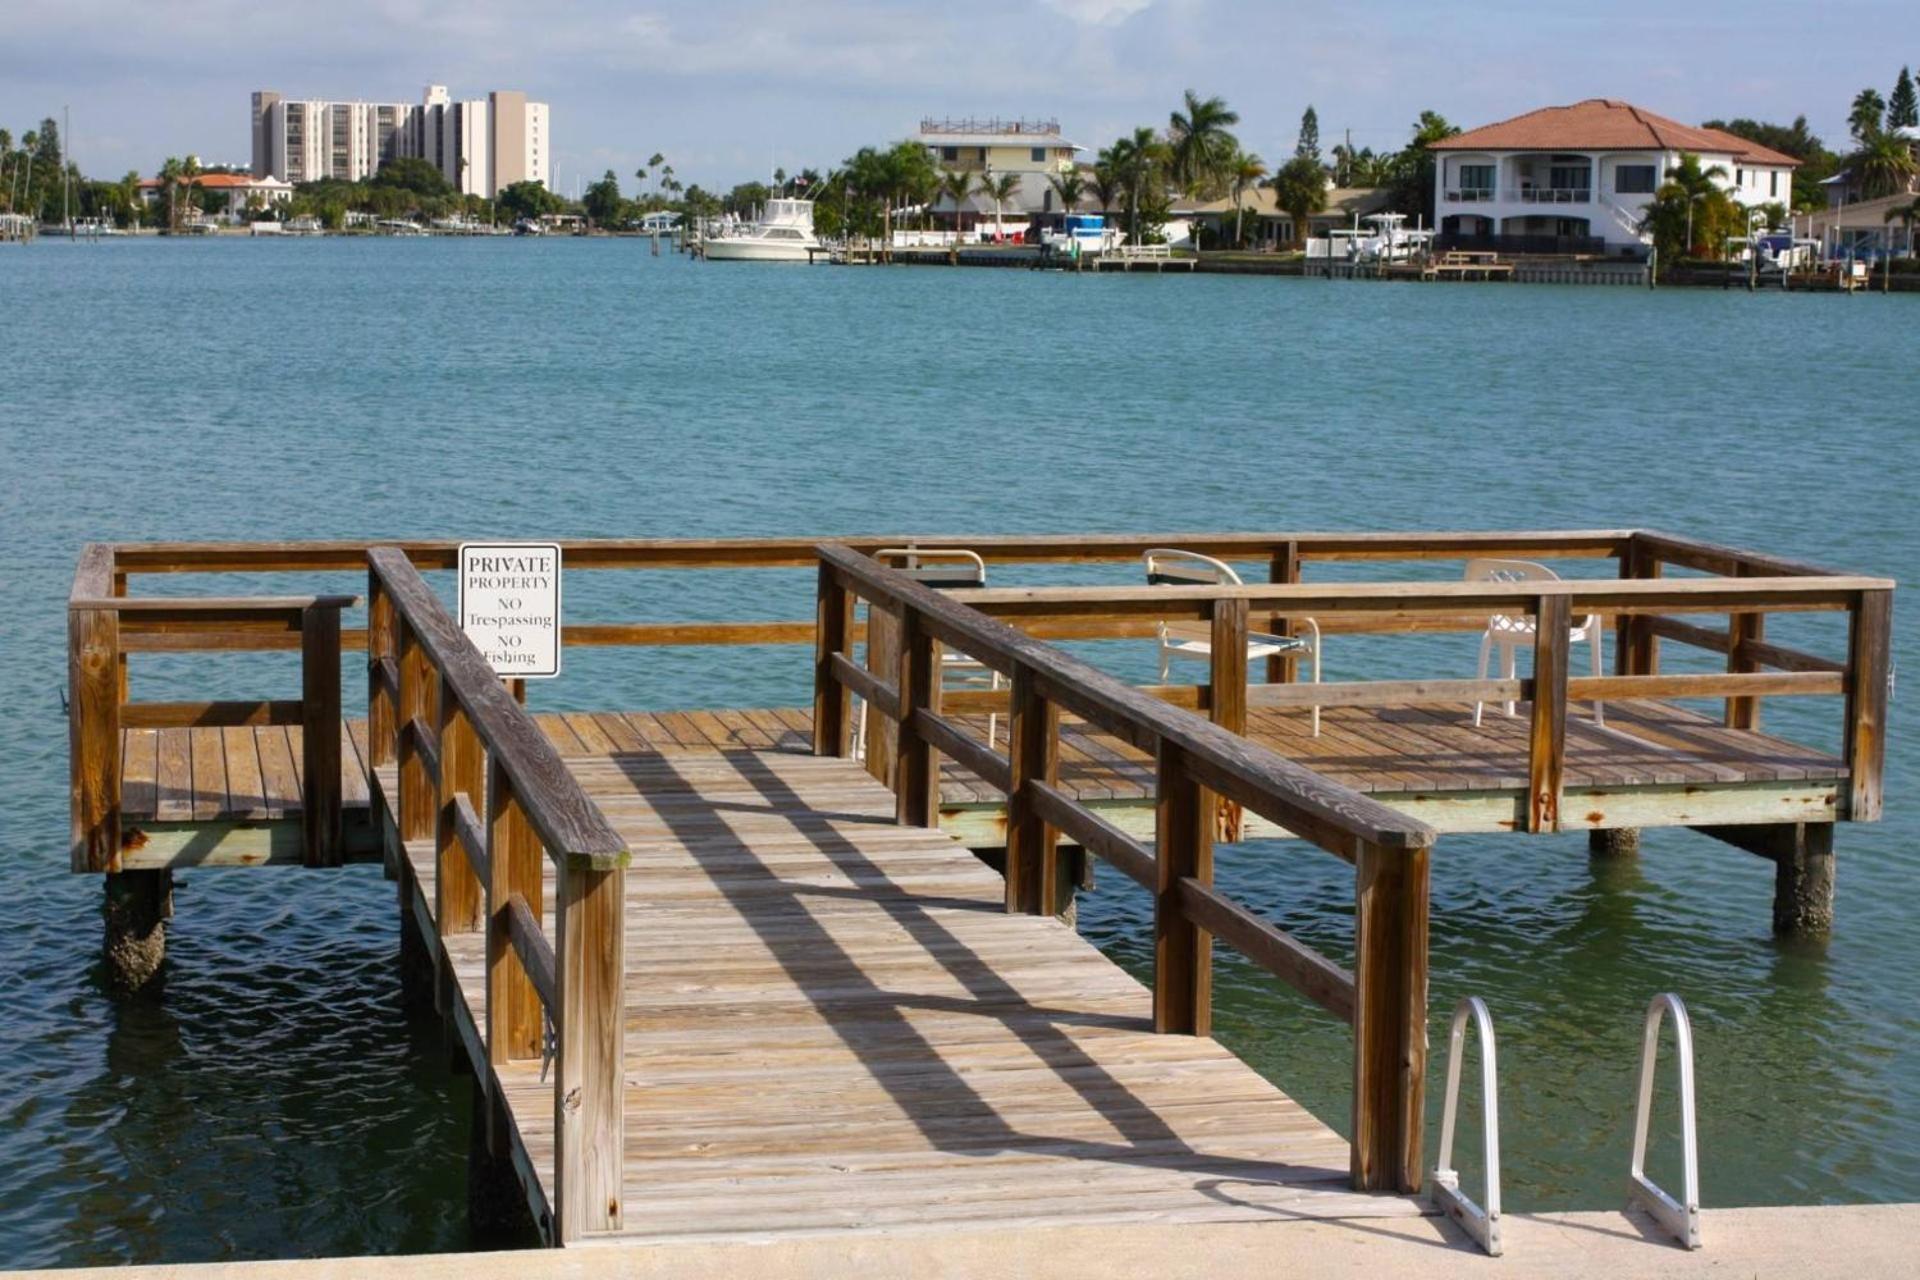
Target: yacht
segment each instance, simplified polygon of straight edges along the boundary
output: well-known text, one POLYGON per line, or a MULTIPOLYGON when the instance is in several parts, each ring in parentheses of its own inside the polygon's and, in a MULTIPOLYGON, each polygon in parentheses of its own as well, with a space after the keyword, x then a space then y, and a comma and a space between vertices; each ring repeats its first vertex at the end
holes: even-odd
POLYGON ((711 260, 778 261, 803 262, 812 260, 810 252, 823 248, 813 229, 813 201, 781 198, 769 200, 757 221, 735 232, 707 240, 703 246, 704 256, 711 260))

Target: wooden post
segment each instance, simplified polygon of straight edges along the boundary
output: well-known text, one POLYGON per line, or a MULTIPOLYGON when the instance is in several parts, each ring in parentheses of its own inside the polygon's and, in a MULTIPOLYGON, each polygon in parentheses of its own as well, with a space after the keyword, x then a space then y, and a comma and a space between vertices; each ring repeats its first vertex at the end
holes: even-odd
POLYGON ((434 814, 437 786, 429 776, 412 731, 413 723, 432 724, 437 716, 433 705, 437 690, 437 677, 427 653, 403 618, 398 621, 401 685, 398 714, 399 752, 399 835, 403 842, 432 838, 436 826, 434 814))
POLYGON ((1156 813, 1155 981, 1152 994, 1155 1032, 1210 1035, 1211 1003, 1211 935, 1193 923, 1180 908, 1177 888, 1180 878, 1189 876, 1208 886, 1212 881, 1212 812, 1207 793, 1186 771, 1182 749, 1163 741, 1158 750, 1156 813))
MULTIPOLYGON (((124 651, 120 651, 117 656, 117 677, 119 702, 123 704, 130 701, 130 674, 128 660, 129 655, 124 651)), ((125 598, 128 593, 128 575, 121 571, 115 571, 112 578, 112 595, 117 598, 125 598)))
POLYGON ((1041 819, 1034 805, 1031 783, 1056 784, 1058 769, 1058 708, 1039 694, 1032 672, 1023 665, 1015 667, 1012 675, 1008 724, 1011 786, 1008 796, 1005 902, 1008 912, 1059 915, 1058 833, 1041 819))
POLYGON ((69 611, 69 694, 71 869, 77 872, 115 872, 119 870, 121 846, 121 800, 120 657, 118 612, 107 608, 69 611))
POLYGON ((461 842, 455 818, 455 799, 465 796, 477 812, 481 807, 486 764, 480 742, 465 708, 443 679, 440 684, 438 741, 440 773, 436 807, 436 921, 442 936, 476 931, 483 926, 483 886, 461 842))
POLYGON ((1861 591, 1850 612, 1844 756, 1850 769, 1848 816, 1853 821, 1876 821, 1881 815, 1890 654, 1891 594, 1888 590, 1861 591))
POLYGON ((562 1011, 557 1019, 559 1045, 555 1085, 556 1211, 560 1240, 570 1243, 588 1232, 619 1230, 622 1222, 623 1132, 623 929, 624 869, 576 865, 563 858, 558 877, 558 946, 562 1011))
MULTIPOLYGON (((1658 673, 1658 636, 1652 633, 1645 618, 1634 615, 1621 615, 1616 624, 1615 651, 1615 673, 1619 675, 1652 675, 1658 673)), ((1620 579, 1656 579, 1662 577, 1662 565, 1648 550, 1638 535, 1630 535, 1626 552, 1620 558, 1620 579)))
POLYGON ((830 658, 834 653, 850 658, 854 598, 836 578, 830 565, 822 562, 818 570, 813 718, 813 749, 814 755, 844 757, 851 755, 851 694, 833 674, 830 658))
MULTIPOLYGON (((1766 614, 1758 612, 1730 614, 1728 623, 1729 641, 1727 669, 1730 674, 1758 672, 1762 665, 1743 652, 1743 646, 1749 642, 1763 641, 1766 614)), ((1755 731, 1760 728, 1760 699, 1756 696, 1729 696, 1725 701, 1724 720, 1727 727, 1755 731)))
MULTIPOLYGON (((1249 673, 1247 653, 1250 617, 1245 599, 1217 599, 1211 606, 1210 669, 1210 713, 1213 723, 1243 738, 1246 734, 1249 673)), ((1230 843, 1240 840, 1243 818, 1242 807, 1235 802, 1214 796, 1211 808, 1215 815, 1215 830, 1219 841, 1230 843)))
POLYGON ((312 605, 302 610, 302 809, 303 865, 311 867, 339 866, 342 860, 342 720, 340 653, 340 611, 336 605, 312 605))
POLYGON ((1428 939, 1430 848, 1422 847, 1388 849, 1362 843, 1356 858, 1354 1060, 1351 1171, 1353 1189, 1416 1192, 1421 1184, 1422 1134, 1427 1041, 1428 939))
POLYGON ((398 670, 398 648, 396 643, 394 605, 378 574, 369 572, 367 653, 368 657, 368 767, 377 767, 395 761, 397 697, 382 674, 391 663, 391 670, 398 670))
MULTIPOLYGON (((869 601, 867 622, 866 667, 882 683, 894 684, 901 670, 901 622, 896 614, 869 601)), ((898 751, 898 730, 894 720, 876 707, 869 707, 865 716, 866 730, 864 749, 869 773, 891 789, 895 789, 895 768, 898 751)))
MULTIPOLYGON (((894 770, 897 821, 904 825, 935 828, 939 825, 940 785, 938 755, 932 744, 923 738, 911 723, 912 712, 923 708, 937 713, 940 707, 939 644, 923 627, 919 615, 910 608, 904 611, 899 638, 895 687, 899 690, 901 719, 895 730, 897 759, 894 770)), ((885 718, 873 713, 868 721, 885 718)))
MULTIPOLYGON (((1270 562, 1269 581, 1276 584, 1294 584, 1300 581, 1300 562, 1297 542, 1286 542, 1275 551, 1270 562)), ((1268 656, 1266 677, 1267 683, 1293 683, 1297 677, 1297 654, 1282 653, 1268 656)), ((1294 634, 1294 622, 1290 616, 1272 615, 1266 621, 1271 634, 1290 637, 1294 634)))
POLYGON ((495 1065, 541 1057, 543 1049, 542 1007, 536 990, 511 943, 508 919, 510 898, 517 892, 525 900, 535 921, 541 919, 543 907, 542 848, 509 779, 496 760, 489 760, 488 778, 489 873, 487 931, 487 1041, 489 1061, 495 1065))
POLYGON ((1537 598, 1531 730, 1529 742, 1529 787, 1528 832, 1544 832, 1560 830, 1560 805, 1565 756, 1570 605, 1565 595, 1544 595, 1537 598))

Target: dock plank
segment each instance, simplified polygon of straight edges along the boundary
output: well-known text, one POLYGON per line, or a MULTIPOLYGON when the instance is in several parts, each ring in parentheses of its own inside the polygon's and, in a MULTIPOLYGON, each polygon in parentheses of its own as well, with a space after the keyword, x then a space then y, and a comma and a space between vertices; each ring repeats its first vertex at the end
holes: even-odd
MULTIPOLYGON (((1350 1192, 1345 1140, 1212 1039, 1152 1034, 1150 993, 1064 923, 1005 912, 1000 877, 946 835, 893 823, 893 797, 856 762, 757 747, 698 751, 678 743, 699 719, 672 720, 675 750, 573 757, 568 768, 634 852, 627 875, 624 1225, 616 1239, 758 1238, 1020 1221, 1215 1221, 1418 1215, 1418 1201, 1350 1192)), ((497 1077, 531 1167, 551 1179, 553 1089, 517 1063, 497 1077)), ((484 941, 470 933, 443 939, 447 959, 474 1025, 485 1025, 484 941)), ((408 853, 421 908, 433 902, 431 849, 419 842, 408 853)), ((787 717, 721 719, 726 735, 791 731, 787 717)), ((379 796, 392 789, 392 768, 382 769, 379 796)))

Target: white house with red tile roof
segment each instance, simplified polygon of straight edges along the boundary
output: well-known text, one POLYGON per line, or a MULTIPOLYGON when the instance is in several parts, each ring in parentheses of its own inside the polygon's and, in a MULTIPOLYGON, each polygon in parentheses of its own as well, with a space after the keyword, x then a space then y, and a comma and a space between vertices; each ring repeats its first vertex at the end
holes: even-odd
POLYGON ((1638 228, 1652 195, 1684 153, 1697 154, 1703 167, 1725 170, 1718 182, 1741 205, 1790 204, 1794 158, 1722 131, 1684 125, 1619 100, 1592 99, 1566 106, 1545 108, 1446 138, 1429 146, 1435 154, 1435 208, 1442 245, 1481 246, 1513 252, 1581 252, 1642 257, 1648 242, 1638 228))

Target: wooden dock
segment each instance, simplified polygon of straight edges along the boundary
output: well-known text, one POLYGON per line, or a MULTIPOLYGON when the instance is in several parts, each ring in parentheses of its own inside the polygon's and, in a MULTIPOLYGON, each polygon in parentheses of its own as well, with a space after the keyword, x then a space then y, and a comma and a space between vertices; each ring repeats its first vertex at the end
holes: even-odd
MULTIPOLYGON (((948 836, 894 824, 894 795, 852 762, 782 751, 674 749, 672 754, 574 754, 568 769, 634 853, 626 872, 624 1165, 618 1238, 767 1237, 849 1229, 919 1230, 1057 1222, 1171 1222, 1399 1216, 1420 1212, 1407 1198, 1350 1191, 1346 1141, 1210 1039, 1153 1034, 1150 993, 1057 919, 1005 913, 1002 879, 948 836)), ((501 1091, 537 1188, 553 1187, 554 1090, 531 1059, 498 1067, 501 1091)), ((444 939, 472 1049, 486 1024, 485 934, 470 931, 444 939)), ((432 927, 435 847, 425 840, 410 847, 414 910, 432 927)), ((376 794, 392 795, 398 771, 384 767, 376 794)))
POLYGON ((1830 922, 1835 824, 1879 816, 1893 583, 1667 534, 1605 530, 1566 533, 1238 534, 563 543, 568 570, 802 570, 815 611, 809 620, 567 622, 568 646, 801 646, 814 697, 807 708, 530 713, 460 631, 423 575, 452 565, 457 543, 135 544, 86 549, 69 606, 74 870, 107 874, 110 930, 160 930, 168 876, 180 866, 385 863, 437 971, 438 1002, 471 1058, 485 1104, 478 1142, 556 1244, 1040 1224, 1267 1220, 1413 1215, 1424 1170, 1428 897, 1438 835, 1687 826, 1776 863, 1775 928, 1817 930, 1830 922), (1344 1139, 1209 1039, 1213 942, 1228 945, 1351 1028, 1353 1091, 1344 1139), (1343 967, 1231 899, 1212 882, 1213 844, 1255 836, 1302 840, 1354 867, 1355 960, 1343 967), (1526 677, 1302 681, 1291 653, 1248 662, 1254 633, 1417 638, 1489 627, 1529 624, 1534 667, 1526 677), (1269 582, 933 589, 898 569, 897 547, 958 545, 992 563, 1100 567, 1170 544, 1266 568, 1269 582), (298 651, 300 697, 257 701, 134 699, 131 654, 298 651), (1088 857, 1139 883, 1155 900, 1153 982, 1139 985, 1062 922, 1088 857), (1613 575, 1515 581, 1303 581, 1303 564, 1491 558, 1612 561, 1613 575), (1136 687, 1059 649, 1056 640, 1138 642, 1166 623, 1205 624, 1205 682, 1136 687), (129 577, 188 572, 310 574, 364 571, 367 596, 135 596, 129 577), (1763 703, 1777 697, 1829 698, 1841 713, 1838 755, 1760 729, 1763 703), (1569 670, 1573 621, 1592 618, 1613 645, 1610 675, 1569 670), (1831 620, 1832 655, 1770 639, 1769 615, 1831 620), (995 687, 946 688, 943 654, 962 654, 1000 675, 995 687), (342 697, 342 654, 365 654, 365 715, 342 697), (1695 662, 1662 670, 1662 646, 1695 662))

